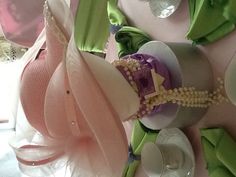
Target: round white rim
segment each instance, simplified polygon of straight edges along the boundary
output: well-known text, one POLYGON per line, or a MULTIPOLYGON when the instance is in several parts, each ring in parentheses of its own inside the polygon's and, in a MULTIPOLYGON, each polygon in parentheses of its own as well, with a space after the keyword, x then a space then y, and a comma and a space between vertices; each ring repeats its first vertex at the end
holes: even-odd
POLYGON ((228 97, 231 102, 235 105, 236 105, 236 54, 235 54, 227 68, 225 74, 225 90, 228 97))
MULTIPOLYGON (((182 150, 190 157, 192 165, 191 171, 188 177, 193 177, 194 175, 195 161, 194 154, 191 143, 189 141, 185 134, 179 129, 177 128, 171 128, 167 129, 164 129, 159 132, 158 137, 156 141, 157 144, 174 144, 180 148, 182 150), (175 140, 173 142, 173 138, 174 136, 175 140)), ((169 173, 162 177, 170 177, 169 173)), ((179 177, 177 173, 175 175, 179 177)))
MULTIPOLYGON (((146 54, 156 57, 164 64, 166 65, 169 70, 170 74, 172 78, 172 83, 171 83, 173 87, 180 87, 182 84, 182 77, 181 72, 180 65, 176 56, 169 46, 164 43, 160 41, 151 41, 142 46, 137 53, 146 54)), ((179 109, 179 106, 175 104, 169 103, 167 103, 164 109, 156 114, 149 116, 143 117, 143 118, 139 120, 147 127, 154 130, 163 128, 168 127, 169 124, 175 119, 179 109)))

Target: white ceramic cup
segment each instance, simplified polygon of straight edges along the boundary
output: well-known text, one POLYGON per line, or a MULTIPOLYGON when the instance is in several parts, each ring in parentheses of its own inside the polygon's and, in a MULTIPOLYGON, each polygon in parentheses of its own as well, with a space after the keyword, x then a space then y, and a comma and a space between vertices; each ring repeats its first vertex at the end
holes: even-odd
POLYGON ((183 151, 180 148, 173 144, 162 144, 146 143, 143 148, 141 154, 141 160, 142 166, 144 170, 148 177, 163 177, 172 173, 182 168, 185 160, 185 155, 183 151))

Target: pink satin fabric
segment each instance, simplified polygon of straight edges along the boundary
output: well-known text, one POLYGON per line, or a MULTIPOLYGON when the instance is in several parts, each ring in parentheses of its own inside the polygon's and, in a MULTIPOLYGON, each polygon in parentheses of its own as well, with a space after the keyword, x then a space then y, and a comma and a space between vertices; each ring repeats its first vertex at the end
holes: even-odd
POLYGON ((43 16, 43 6, 44 0, 1 0, 0 3, 0 23, 5 36, 7 39, 13 42, 23 46, 28 47, 32 46, 37 37, 42 30, 44 25, 43 16))
MULTIPOLYGON (((47 51, 46 56, 29 63, 26 67, 23 73, 21 91, 21 100, 27 118, 30 123, 42 135, 33 135, 28 138, 27 143, 22 143, 26 137, 16 138, 12 144, 23 171, 28 175, 34 176, 38 169, 37 175, 45 176, 51 173, 46 170, 47 174, 44 173, 46 167, 55 167, 59 165, 55 163, 64 157, 68 160, 64 163, 71 169, 71 176, 76 177, 79 175, 86 177, 100 176, 105 177, 116 177, 121 176, 121 173, 127 159, 128 147, 126 135, 119 117, 107 99, 87 64, 85 59, 75 46, 73 35, 71 35, 69 44, 68 36, 63 32, 67 29, 62 29, 60 22, 52 13, 49 8, 46 12, 46 39, 47 51)), ((56 0, 60 5, 69 12, 70 10, 62 0, 56 0)), ((72 14, 69 19, 73 21, 72 14)))

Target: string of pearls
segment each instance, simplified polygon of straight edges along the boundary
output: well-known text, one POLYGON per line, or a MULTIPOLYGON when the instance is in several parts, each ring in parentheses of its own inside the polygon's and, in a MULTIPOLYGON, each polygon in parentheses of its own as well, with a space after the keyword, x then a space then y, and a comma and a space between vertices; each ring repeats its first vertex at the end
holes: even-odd
MULTIPOLYGON (((157 95, 147 98, 142 97, 141 99, 140 97, 140 102, 142 109, 143 107, 146 109, 139 110, 137 114, 132 117, 133 118, 140 118, 151 113, 155 106, 156 106, 168 103, 172 103, 180 105, 180 106, 189 107, 205 108, 215 104, 217 105, 225 101, 228 102, 228 99, 223 95, 222 91, 224 87, 224 83, 222 79, 218 78, 217 80, 219 85, 216 90, 210 93, 209 91, 204 91, 196 90, 196 88, 192 87, 183 87, 171 89, 167 90, 162 86, 159 87, 159 91, 157 95)), ((137 60, 129 58, 128 59, 124 59, 116 60, 112 63, 115 67, 122 67, 127 77, 129 82, 135 91, 138 93, 137 85, 133 79, 132 72, 143 69, 142 68, 142 66, 137 60)))
POLYGON ((156 105, 164 104, 168 102, 176 103, 176 104, 187 107, 208 107, 214 104, 216 104, 216 105, 225 101, 228 101, 226 97, 223 96, 222 91, 224 86, 223 85, 223 80, 219 78, 218 77, 219 86, 215 92, 210 93, 207 91, 199 91, 197 90, 193 87, 183 87, 167 90, 162 86, 161 85, 160 90, 159 95, 158 95, 146 100, 145 102, 148 106, 152 108, 156 105))
POLYGON ((44 8, 43 12, 46 24, 46 26, 50 26, 49 30, 52 30, 54 35, 56 35, 57 39, 64 45, 67 45, 68 43, 68 41, 64 34, 63 34, 61 29, 58 27, 57 22, 53 16, 48 5, 48 3, 46 0, 44 4, 44 8))

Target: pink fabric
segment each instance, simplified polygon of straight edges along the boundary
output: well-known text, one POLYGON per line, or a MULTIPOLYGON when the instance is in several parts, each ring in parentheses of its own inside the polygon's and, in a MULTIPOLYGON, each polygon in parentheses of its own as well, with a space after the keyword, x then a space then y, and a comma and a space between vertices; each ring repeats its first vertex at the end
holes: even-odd
POLYGON ((45 59, 41 59, 43 60, 36 60, 28 65, 27 66, 23 74, 21 85, 21 100, 22 104, 25 114, 28 119, 29 123, 35 128, 43 134, 48 135, 48 133, 44 120, 44 104, 46 88, 50 78, 49 77, 46 67, 45 59))
POLYGON ((0 3, 0 23, 5 36, 7 39, 15 43, 28 47, 32 46, 37 37, 43 28, 43 12, 42 14, 44 0, 1 0, 0 3))
POLYGON ((45 124, 44 115, 44 109, 45 95, 48 84, 51 77, 57 66, 61 62, 65 55, 66 48, 66 44, 64 41, 60 41, 60 37, 65 38, 66 37, 59 36, 56 32, 57 29, 54 24, 46 25, 46 37, 47 53, 45 57, 40 60, 36 60, 31 63, 25 68, 22 79, 21 96, 21 102, 27 118, 31 125, 43 134, 48 135, 48 131, 45 124))
POLYGON ((76 101, 88 123, 95 136, 98 141, 98 143, 106 157, 108 164, 112 170, 109 176, 120 176, 121 172, 126 160, 127 152, 127 142, 125 132, 120 120, 117 114, 111 106, 111 105, 104 95, 100 87, 86 64, 85 60, 76 48, 72 39, 70 45, 72 51, 67 60, 67 65, 66 63, 69 78, 69 82, 76 101))
MULTIPOLYGON (((67 157, 67 164, 71 169, 73 177, 80 175, 84 177, 98 176, 109 177, 116 177, 121 176, 121 173, 127 159, 128 147, 127 140, 123 126, 116 112, 107 99, 95 78, 87 65, 86 60, 77 49, 74 43, 73 34, 68 45, 68 39, 63 32, 67 30, 61 28, 51 14, 50 9, 45 12, 47 24, 46 27, 46 37, 47 53, 45 58, 31 62, 26 67, 22 77, 21 98, 22 104, 28 120, 34 128, 43 135, 34 135, 14 140, 12 144, 23 171, 30 176, 35 176, 35 170, 43 169, 36 175, 45 176, 53 172, 46 173, 44 168, 48 167, 52 168, 58 166, 57 161, 63 156, 67 157), (24 144, 24 139, 27 139, 28 143, 24 144)), ((56 3, 61 3, 65 10, 69 11, 69 8, 60 0, 56 3)))

